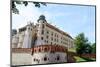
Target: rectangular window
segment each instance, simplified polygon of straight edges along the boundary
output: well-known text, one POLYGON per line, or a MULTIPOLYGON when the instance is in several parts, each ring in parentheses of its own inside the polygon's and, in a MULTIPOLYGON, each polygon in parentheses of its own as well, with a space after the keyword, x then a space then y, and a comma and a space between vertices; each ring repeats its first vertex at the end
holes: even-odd
POLYGON ((55 40, 56 42, 56 39, 55 40))
POLYGON ((51 35, 53 36, 53 31, 51 35))
POLYGON ((58 34, 57 37, 58 39, 58 34))
POLYGON ((45 42, 46 44, 46 39, 45 42))
POLYGON ((43 40, 43 37, 41 37, 41 40, 43 40))
POLYGON ((51 37, 52 42, 53 41, 53 37, 51 37))
POLYGON ((47 42, 48 44, 48 41, 47 42))
POLYGON ((52 46, 52 41, 51 44, 52 46))
POLYGON ((48 36, 45 37, 48 39, 48 36))
POLYGON ((42 24, 42 29, 44 29, 44 24, 42 24))
POLYGON ((55 32, 55 36, 56 38, 56 34, 55 32))
POLYGON ((62 41, 61 42, 62 44, 62 41))
POLYGON ((42 30, 42 34, 44 34, 44 30, 42 30))

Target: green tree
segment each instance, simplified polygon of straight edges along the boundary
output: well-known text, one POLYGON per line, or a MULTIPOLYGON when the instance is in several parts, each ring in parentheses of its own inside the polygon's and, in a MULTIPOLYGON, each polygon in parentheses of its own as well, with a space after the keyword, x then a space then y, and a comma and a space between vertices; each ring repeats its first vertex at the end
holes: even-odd
POLYGON ((85 48, 84 53, 86 53, 91 54, 92 52, 92 47, 89 42, 86 46, 85 44, 85 48))
POLYGON ((92 46, 92 53, 96 53, 96 43, 93 43, 92 46))
MULTIPOLYGON (((13 13, 18 14, 19 14, 19 10, 16 8, 16 4, 20 5, 23 4, 26 6, 28 5, 29 1, 25 1, 17 0, 12 0, 12 8, 11 9, 13 13)), ((40 8, 41 5, 47 6, 46 3, 42 2, 30 2, 33 3, 35 6, 36 7, 40 8)))
POLYGON ((76 36, 74 42, 76 46, 76 50, 77 54, 81 55, 82 54, 87 53, 91 53, 92 50, 91 49, 90 43, 89 43, 87 38, 85 37, 84 33, 80 33, 80 34, 76 36))

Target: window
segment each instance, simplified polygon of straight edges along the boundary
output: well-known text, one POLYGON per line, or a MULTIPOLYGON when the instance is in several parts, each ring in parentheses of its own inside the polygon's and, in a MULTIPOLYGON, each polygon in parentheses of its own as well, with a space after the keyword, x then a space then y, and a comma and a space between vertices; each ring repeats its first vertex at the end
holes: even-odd
POLYGON ((45 42, 46 44, 46 39, 45 42))
POLYGON ((61 42, 62 44, 62 41, 61 42))
POLYGON ((48 39, 48 36, 45 37, 48 39))
POLYGON ((35 61, 36 61, 35 57, 34 60, 35 61))
POLYGON ((37 32, 38 32, 38 30, 34 30, 37 32))
POLYGON ((44 28, 44 24, 42 24, 42 30, 44 28))
POLYGON ((53 31, 51 35, 53 36, 53 31))
POLYGON ((56 34, 55 32, 55 36, 56 38, 56 34))
POLYGON ((44 48, 44 51, 47 51, 47 48, 44 48))
POLYGON ((49 31, 47 31, 47 34, 49 34, 49 31))
POLYGON ((43 37, 41 37, 41 40, 43 40, 43 37))
POLYGON ((41 52, 41 48, 39 48, 39 52, 41 52))
POLYGON ((56 39, 55 40, 56 42, 56 39))
POLYGON ((51 37, 52 42, 53 41, 53 37, 51 37))
POLYGON ((46 41, 45 39, 45 43, 48 43, 47 39, 46 41))
POLYGON ((44 30, 42 30, 42 34, 44 34, 44 30))
POLYGON ((58 34, 57 37, 58 39, 58 34))
POLYGON ((47 57, 44 57, 44 61, 47 61, 47 57))
POLYGON ((44 21, 41 22, 46 23, 44 21))
POLYGON ((48 41, 47 42, 48 44, 48 41))
POLYGON ((57 60, 60 60, 60 58, 61 57, 57 56, 57 60))
POLYGON ((52 41, 51 44, 52 46, 52 41))
POLYGON ((36 52, 36 49, 34 49, 34 52, 36 52))

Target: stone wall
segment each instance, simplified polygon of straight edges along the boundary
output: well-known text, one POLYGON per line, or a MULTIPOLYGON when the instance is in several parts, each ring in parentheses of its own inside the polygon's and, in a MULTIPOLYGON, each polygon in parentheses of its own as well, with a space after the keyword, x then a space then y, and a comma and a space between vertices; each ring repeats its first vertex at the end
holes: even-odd
POLYGON ((32 57, 31 52, 32 54, 32 49, 24 48, 12 48, 12 65, 27 65, 32 64, 32 57))
POLYGON ((52 53, 48 52, 44 52, 42 53, 34 53, 33 56, 33 64, 40 64, 53 63, 60 63, 67 62, 67 54, 66 53, 58 52, 52 53))
POLYGON ((12 65, 26 65, 35 64, 39 64, 54 63, 60 63, 67 62, 67 48, 59 45, 42 45, 40 46, 34 46, 34 48, 12 48, 12 65))
POLYGON ((12 53, 12 65, 27 65, 32 64, 32 55, 27 53, 12 53))

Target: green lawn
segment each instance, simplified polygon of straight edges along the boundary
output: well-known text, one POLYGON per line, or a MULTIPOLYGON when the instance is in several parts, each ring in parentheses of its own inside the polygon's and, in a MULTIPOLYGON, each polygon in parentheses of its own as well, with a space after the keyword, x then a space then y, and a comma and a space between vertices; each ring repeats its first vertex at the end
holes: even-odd
POLYGON ((96 60, 96 58, 91 58, 91 60, 96 60))
POLYGON ((73 57, 76 59, 76 62, 81 62, 86 61, 86 60, 80 57, 76 56, 73 57))
POLYGON ((68 51, 73 52, 77 53, 76 52, 76 49, 74 48, 70 48, 72 49, 68 49, 68 51))
MULTIPOLYGON (((76 55, 72 57, 76 59, 76 62, 84 62, 91 61, 95 61, 97 59, 93 58, 83 58, 76 55)), ((76 52, 75 48, 70 48, 72 49, 68 49, 68 52, 71 52, 76 53, 76 52)))

